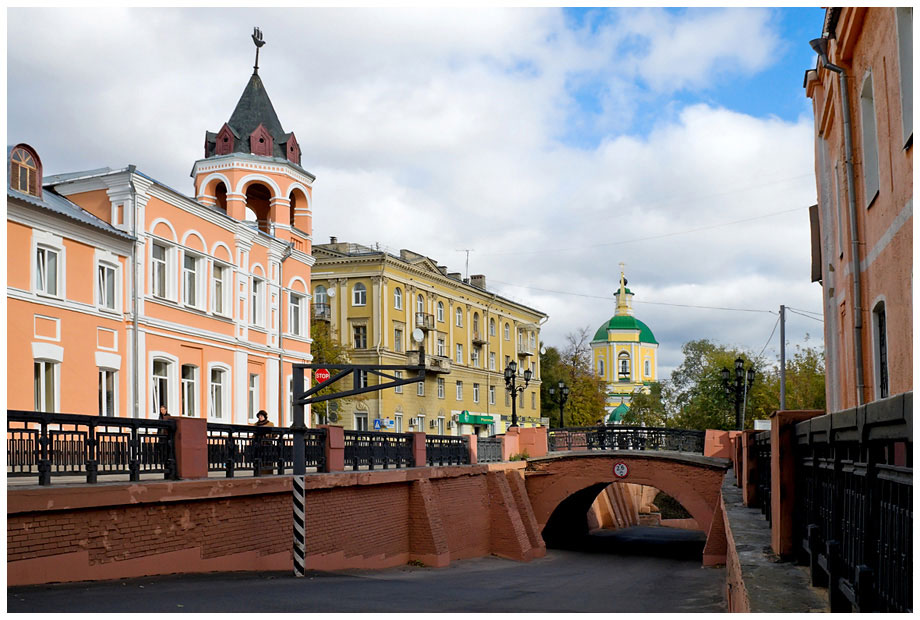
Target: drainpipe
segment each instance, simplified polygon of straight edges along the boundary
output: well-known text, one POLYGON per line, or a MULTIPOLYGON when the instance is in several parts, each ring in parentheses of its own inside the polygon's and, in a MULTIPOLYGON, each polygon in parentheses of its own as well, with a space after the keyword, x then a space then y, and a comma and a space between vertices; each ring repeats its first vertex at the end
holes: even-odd
POLYGON ((857 225, 854 180, 852 142, 852 132, 850 120, 850 109, 848 96, 847 77, 843 68, 830 63, 827 54, 827 36, 810 41, 810 45, 818 54, 824 67, 838 75, 842 102, 842 113, 844 129, 848 203, 851 232, 851 258, 854 283, 854 300, 853 304, 857 405, 864 405, 864 381, 862 339, 861 279, 859 257, 859 237, 857 225))
POLYGON ((279 396, 278 394, 279 413, 278 422, 279 426, 283 426, 283 410, 285 387, 284 383, 283 360, 283 319, 284 315, 283 292, 284 288, 283 271, 283 264, 292 254, 293 243, 289 242, 282 253, 281 260, 279 266, 279 319, 278 336, 279 358, 279 396))
POLYGON ((131 188, 132 202, 132 234, 133 238, 132 249, 132 294, 133 331, 132 335, 133 347, 132 375, 134 401, 133 406, 133 418, 140 418, 139 403, 139 392, 138 345, 138 331, 139 327, 138 312, 138 303, 137 250, 138 241, 137 236, 137 192, 133 181, 134 165, 129 165, 128 170, 129 187, 131 188))

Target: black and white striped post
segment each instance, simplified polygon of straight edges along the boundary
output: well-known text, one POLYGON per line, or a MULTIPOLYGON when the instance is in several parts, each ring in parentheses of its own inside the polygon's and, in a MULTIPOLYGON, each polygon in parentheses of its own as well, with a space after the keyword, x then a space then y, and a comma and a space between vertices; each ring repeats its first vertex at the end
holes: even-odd
MULTIPOLYGON (((295 577, 303 577, 305 573, 305 467, 305 434, 306 428, 303 404, 298 404, 296 398, 293 407, 293 422, 291 428, 293 432, 293 563, 295 577)), ((295 365, 293 369, 293 394, 298 395, 304 394, 304 377, 306 369, 295 365)))

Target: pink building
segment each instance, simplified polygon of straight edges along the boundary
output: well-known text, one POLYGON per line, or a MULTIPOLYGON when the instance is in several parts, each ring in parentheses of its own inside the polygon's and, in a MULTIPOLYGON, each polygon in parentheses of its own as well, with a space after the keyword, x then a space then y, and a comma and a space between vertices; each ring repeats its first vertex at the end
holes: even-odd
POLYGON ((8 195, 8 407, 16 409, 147 418, 157 417, 160 405, 166 405, 170 413, 227 423, 248 424, 262 408, 276 425, 291 423, 291 364, 310 361, 310 291, 313 176, 300 166, 300 149, 293 133, 284 132, 256 69, 230 117, 217 133, 206 132, 204 158, 193 164, 194 198, 182 195, 131 166, 44 176, 38 152, 24 144, 8 149, 9 178, 8 195))
POLYGON ((912 357, 912 178, 912 8, 866 7, 827 8, 822 37, 811 42, 819 56, 816 68, 806 72, 805 89, 814 106, 818 205, 812 209, 812 280, 822 282, 824 302, 828 411, 840 411, 882 398, 912 391, 913 362, 912 357))

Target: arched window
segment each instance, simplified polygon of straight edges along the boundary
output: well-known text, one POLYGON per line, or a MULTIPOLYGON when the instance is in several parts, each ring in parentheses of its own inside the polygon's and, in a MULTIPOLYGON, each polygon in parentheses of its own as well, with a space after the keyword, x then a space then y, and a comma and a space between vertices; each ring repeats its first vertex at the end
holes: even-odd
POLYGON ((418 294, 416 302, 416 313, 424 313, 425 307, 425 302, 423 294, 418 294))
POLYGON ((314 290, 314 304, 320 305, 324 305, 328 303, 328 296, 327 289, 321 285, 317 285, 314 290))
POLYGON ((463 323, 462 312, 462 308, 458 307, 456 310, 456 326, 461 327, 462 327, 463 323))
POLYGON ((222 181, 217 184, 215 188, 215 192, 216 202, 217 206, 225 212, 227 211, 227 187, 222 181))
POLYGON ((651 370, 650 360, 646 359, 644 363, 645 369, 645 376, 650 378, 651 374, 650 368, 651 370))
POLYGON ((402 293, 401 288, 398 287, 394 289, 394 307, 398 310, 402 309, 402 293))
POLYGON ((495 322, 494 318, 490 318, 489 323, 489 332, 490 336, 495 336, 496 334, 495 326, 495 322))
POLYGON ((622 380, 629 379, 630 375, 630 355, 626 352, 622 352, 618 355, 619 369, 619 378, 622 380))
POLYGON ((479 332, 479 317, 478 312, 473 314, 473 323, 472 327, 474 332, 477 333, 479 332))
POLYGON ((605 376, 604 373, 604 360, 603 358, 599 358, 597 364, 597 370, 598 376, 602 377, 605 376))
POLYGON ((353 290, 353 306, 366 306, 366 289, 365 285, 359 282, 360 283, 355 284, 353 290))
POLYGON ((21 145, 14 148, 10 153, 9 186, 14 190, 36 196, 41 196, 41 166, 36 154, 30 149, 21 145))
POLYGON ((510 325, 509 323, 505 323, 504 330, 504 337, 505 341, 510 340, 510 325))
POLYGON ((444 322, 444 306, 443 302, 439 301, 438 300, 437 307, 437 320, 440 322, 444 322))

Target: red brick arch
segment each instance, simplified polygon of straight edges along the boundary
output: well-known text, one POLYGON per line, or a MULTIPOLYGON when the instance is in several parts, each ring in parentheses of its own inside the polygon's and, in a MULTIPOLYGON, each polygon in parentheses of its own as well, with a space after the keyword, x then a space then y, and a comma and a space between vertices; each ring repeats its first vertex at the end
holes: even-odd
POLYGON ((721 486, 727 466, 724 459, 713 459, 701 456, 649 452, 615 451, 599 455, 591 454, 548 457, 529 460, 526 475, 526 487, 538 525, 542 531, 553 512, 566 498, 588 487, 621 481, 654 487, 674 498, 688 511, 707 535, 707 542, 704 551, 704 565, 724 563, 725 543, 724 526, 721 503, 721 486), (619 480, 612 471, 616 462, 625 462, 629 469, 628 477, 619 480))

